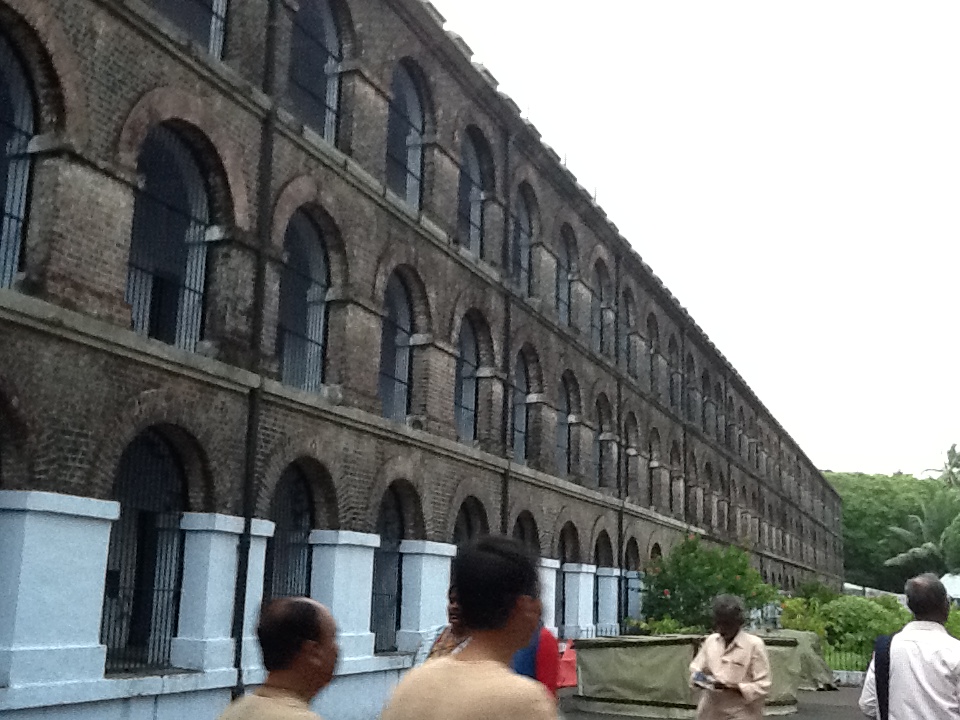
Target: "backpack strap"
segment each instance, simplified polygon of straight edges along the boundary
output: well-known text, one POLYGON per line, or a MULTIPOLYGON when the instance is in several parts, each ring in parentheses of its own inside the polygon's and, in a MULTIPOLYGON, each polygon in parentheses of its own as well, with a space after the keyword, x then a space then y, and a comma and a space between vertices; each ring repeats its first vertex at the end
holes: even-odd
POLYGON ((889 712, 890 657, 893 635, 877 637, 874 648, 874 668, 879 711, 879 720, 888 720, 889 712))

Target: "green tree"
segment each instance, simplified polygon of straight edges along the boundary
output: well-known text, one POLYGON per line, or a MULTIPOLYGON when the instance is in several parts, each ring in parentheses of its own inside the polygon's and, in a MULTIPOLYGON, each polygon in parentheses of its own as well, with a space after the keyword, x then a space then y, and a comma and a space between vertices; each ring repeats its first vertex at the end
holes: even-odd
POLYGON ((685 627, 697 626, 709 629, 711 622, 711 602, 717 595, 727 593, 742 597, 749 609, 758 608, 776 598, 776 591, 764 583, 758 571, 751 567, 749 554, 735 547, 715 548, 703 546, 697 537, 691 535, 671 551, 667 557, 654 559, 647 568, 643 594, 643 607, 648 620, 659 620, 670 618, 685 627))
POLYGON ((953 486, 941 485, 921 505, 920 514, 909 514, 902 526, 890 526, 889 531, 895 540, 890 547, 899 551, 884 562, 886 566, 906 569, 912 572, 933 572, 939 575, 960 568, 960 494, 953 486))
POLYGON ((887 531, 890 526, 904 527, 909 516, 919 514, 923 503, 942 484, 936 480, 920 480, 910 475, 869 475, 861 473, 838 473, 824 472, 825 476, 838 492, 843 500, 844 572, 848 582, 900 593, 905 581, 910 575, 912 568, 885 566, 885 561, 905 548, 887 531))
POLYGON ((929 472, 940 472, 939 480, 949 486, 955 488, 960 488, 960 454, 957 450, 957 445, 953 444, 947 451, 947 458, 942 468, 935 470, 929 472))

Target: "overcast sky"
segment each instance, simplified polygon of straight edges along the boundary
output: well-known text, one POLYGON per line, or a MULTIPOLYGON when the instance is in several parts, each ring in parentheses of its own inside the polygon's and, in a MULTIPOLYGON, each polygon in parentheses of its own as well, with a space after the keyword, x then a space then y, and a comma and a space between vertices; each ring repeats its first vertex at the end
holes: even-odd
POLYGON ((451 30, 460 34, 538 129, 605 209, 611 219, 680 300, 779 421, 821 469, 916 473, 942 464, 948 445, 958 441, 957 318, 960 254, 960 2, 951 1, 753 0, 592 0, 433 0, 451 30))

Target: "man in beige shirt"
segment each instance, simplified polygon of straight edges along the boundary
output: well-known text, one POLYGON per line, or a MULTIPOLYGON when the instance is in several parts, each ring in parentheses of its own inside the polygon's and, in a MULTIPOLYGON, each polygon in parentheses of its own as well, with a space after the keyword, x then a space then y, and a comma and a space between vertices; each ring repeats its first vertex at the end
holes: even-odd
POLYGON ((304 596, 274 599, 262 608, 257 630, 264 663, 268 675, 263 685, 252 694, 235 700, 220 717, 220 720, 318 720, 319 716, 309 709, 310 702, 332 679, 339 652, 335 622, 328 608, 304 596))
POLYGON ((455 654, 431 660, 408 674, 399 684, 381 716, 381 720, 557 720, 556 701, 540 683, 511 671, 512 656, 527 644, 538 627, 542 610, 537 567, 534 559, 520 543, 508 537, 483 537, 459 551, 453 562, 451 584, 457 588, 461 623, 466 637, 455 654))
POLYGON ((722 594, 715 599, 713 605, 714 633, 705 639, 696 657, 690 665, 691 683, 712 685, 702 692, 697 714, 698 720, 761 720, 763 713, 763 705, 770 688, 770 669, 764 643, 760 638, 743 631, 744 607, 740 598, 722 594))

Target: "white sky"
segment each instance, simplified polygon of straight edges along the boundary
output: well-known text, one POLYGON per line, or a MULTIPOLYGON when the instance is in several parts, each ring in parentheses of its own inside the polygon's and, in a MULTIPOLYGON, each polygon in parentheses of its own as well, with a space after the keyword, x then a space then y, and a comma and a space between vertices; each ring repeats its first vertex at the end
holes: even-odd
POLYGON ((960 441, 956 409, 960 393, 955 370, 960 344, 956 323, 960 237, 960 2, 950 1, 756 0, 592 0, 432 0, 453 31, 461 35, 554 148, 636 248, 820 469, 918 473, 941 464, 948 445, 960 441))

